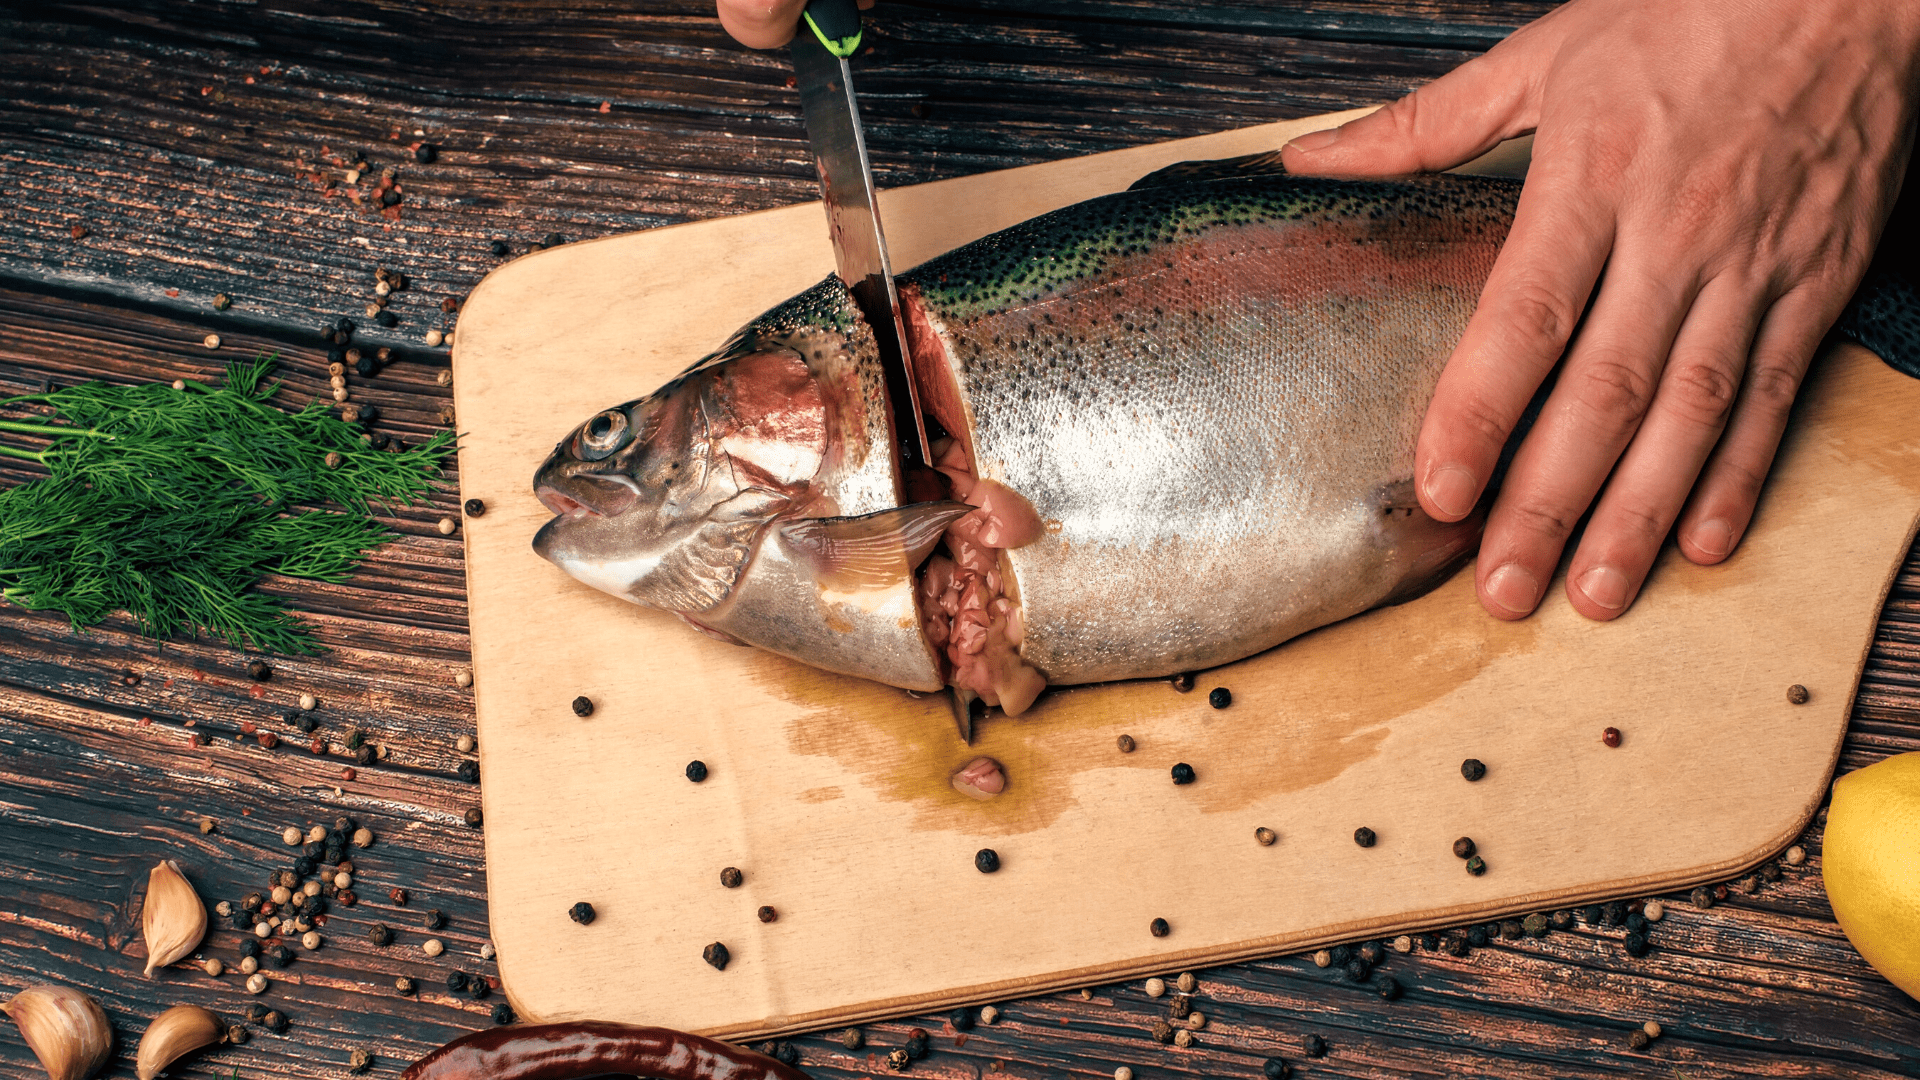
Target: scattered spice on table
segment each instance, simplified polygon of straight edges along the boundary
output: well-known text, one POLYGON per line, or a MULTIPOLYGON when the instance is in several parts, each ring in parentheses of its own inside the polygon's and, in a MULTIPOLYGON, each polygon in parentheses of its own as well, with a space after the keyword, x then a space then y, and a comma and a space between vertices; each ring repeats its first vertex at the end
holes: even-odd
POLYGON ((1220 710, 1229 707, 1232 702, 1232 695, 1229 689, 1224 687, 1216 687, 1209 692, 1208 703, 1213 709, 1220 710))
POLYGON ((1469 758, 1464 760, 1461 766, 1461 775, 1470 782, 1477 782, 1485 776, 1487 770, 1485 764, 1477 758, 1469 758))
POLYGON ((357 1074, 367 1072, 371 1067, 374 1059, 372 1054, 364 1049, 354 1049, 349 1056, 349 1072, 357 1074))
POLYGON ((402 995, 410 995, 415 992, 416 986, 414 980, 405 976, 398 976, 394 981, 395 990, 402 995))
POLYGON ((888 1053, 888 1067, 894 1071, 903 1071, 909 1067, 911 1059, 906 1050, 896 1048, 888 1053))
POLYGON ((1116 744, 1120 752, 1125 753, 1132 753, 1136 748, 1136 743, 1132 736, 1126 734, 1122 734, 1117 737, 1116 744))
POLYGON ((1195 770, 1190 764, 1182 762, 1174 765, 1170 770, 1172 782, 1177 785, 1185 785, 1193 783, 1196 778, 1195 770))
POLYGON ((771 923, 777 921, 778 915, 776 909, 771 906, 762 906, 757 911, 757 916, 760 922, 765 923, 771 923))
POLYGON ((1192 1011, 1192 1004, 1191 999, 1187 994, 1177 994, 1169 1000, 1168 1011, 1170 1019, 1180 1020, 1185 1019, 1192 1011))
POLYGON ((443 942, 438 939, 429 939, 422 944, 422 949, 426 956, 433 957, 440 956, 444 951, 445 947, 443 942))
POLYGON ((479 779, 479 767, 477 762, 472 760, 465 760, 458 765, 456 772, 459 778, 468 783, 477 783, 479 779))
POLYGON ((483 517, 487 509, 485 503, 480 498, 468 498, 463 504, 463 512, 470 517, 483 517))
POLYGON ((1364 826, 1356 829, 1353 835, 1354 841, 1357 845, 1363 848, 1371 848, 1377 841, 1377 836, 1373 829, 1364 826))
POLYGON ((387 946, 393 941, 393 934, 390 928, 384 924, 373 924, 368 931, 368 938, 375 946, 387 946))
POLYGON ((1788 686, 1786 694, 1787 699, 1791 704, 1800 705, 1807 703, 1810 698, 1810 694, 1807 688, 1799 683, 1788 686))
POLYGON ((720 873, 721 884, 728 889, 738 888, 744 882, 744 875, 738 868, 729 866, 722 869, 720 873))
POLYGON ((1257 827, 1254 834, 1258 843, 1263 846, 1272 846, 1278 838, 1276 831, 1266 827, 1257 827))
POLYGON ((1330 967, 1332 963, 1332 956, 1330 951, 1326 949, 1315 950, 1311 957, 1312 961, 1316 966, 1324 969, 1330 967))
POLYGON ((1179 1029, 1174 1032, 1173 1039, 1173 1044, 1180 1048, 1187 1048, 1193 1046, 1194 1038, 1192 1031, 1185 1029, 1179 1029))
POLYGON ((1262 1064, 1262 1074, 1269 1080, 1288 1080, 1291 1074, 1291 1068, 1283 1059, 1276 1057, 1269 1057, 1262 1064))
POLYGON ((1305 1055, 1310 1058, 1320 1058, 1327 1053, 1328 1046, 1326 1040, 1318 1034, 1307 1034, 1302 1037, 1302 1045, 1305 1055))
POLYGON ((1170 926, 1166 919, 1157 917, 1149 923, 1150 934, 1154 937, 1159 938, 1167 937, 1170 932, 1170 926))
POLYGON ((976 1024, 976 1015, 972 1009, 967 1007, 955 1008, 949 1015, 948 1021, 956 1031, 964 1032, 973 1030, 976 1024))
POLYGON ((494 1025, 508 1025, 514 1023, 515 1015, 510 1005, 505 1001, 494 1004, 490 1017, 494 1025))
POLYGON ((1173 1041, 1175 1029, 1166 1019, 1156 1019, 1150 1029, 1150 1033, 1154 1040, 1167 1045, 1173 1041))
POLYGON ((266 662, 255 658, 246 665, 246 672, 249 678, 258 682, 265 682, 270 680, 273 674, 272 669, 266 662))
POLYGON ((1602 733, 1601 740, 1603 744, 1611 748, 1616 748, 1620 746, 1622 741, 1622 735, 1619 729, 1614 727, 1606 727, 1602 733))
POLYGON ((1463 836, 1453 841, 1452 850, 1456 857, 1464 859, 1472 857, 1477 851, 1476 843, 1469 837, 1463 836))
POLYGON ((476 806, 467 808, 464 814, 464 822, 470 827, 477 828, 483 826, 483 813, 480 807, 476 806))
POLYGON ((850 1050, 857 1050, 863 1047, 865 1043, 864 1033, 857 1027, 850 1027, 845 1029, 840 1033, 839 1040, 843 1046, 850 1050))
POLYGON ((990 848, 983 848, 977 852, 973 863, 980 873, 989 874, 996 872, 1000 867, 1000 859, 996 851, 990 848))
POLYGON ((593 905, 584 901, 573 904, 568 913, 571 920, 581 925, 590 925, 597 916, 593 905))
POLYGON ((703 761, 694 760, 687 765, 685 771, 686 778, 693 783, 702 783, 708 776, 708 767, 703 761))
POLYGON ((444 912, 439 909, 429 909, 423 916, 423 924, 426 929, 431 931, 440 929, 447 925, 448 920, 444 912))
POLYGON ((1149 997, 1158 998, 1164 995, 1168 989, 1165 981, 1157 977, 1151 977, 1145 981, 1144 989, 1149 997))
POLYGON ((703 960, 718 970, 724 971, 731 958, 727 947, 722 943, 716 941, 706 946, 702 952, 703 960))

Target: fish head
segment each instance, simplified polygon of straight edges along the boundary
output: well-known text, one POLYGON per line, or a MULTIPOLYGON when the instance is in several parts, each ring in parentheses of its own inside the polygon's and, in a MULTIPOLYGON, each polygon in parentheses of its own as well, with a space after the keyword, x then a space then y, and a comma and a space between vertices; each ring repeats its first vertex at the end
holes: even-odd
POLYGON ((649 396, 598 412, 564 437, 534 476, 535 493, 555 515, 533 539, 536 552, 584 583, 624 599, 680 613, 702 612, 724 600, 750 559, 757 537, 776 517, 805 507, 828 453, 828 411, 822 387, 798 351, 784 346, 746 343, 695 366, 649 396))

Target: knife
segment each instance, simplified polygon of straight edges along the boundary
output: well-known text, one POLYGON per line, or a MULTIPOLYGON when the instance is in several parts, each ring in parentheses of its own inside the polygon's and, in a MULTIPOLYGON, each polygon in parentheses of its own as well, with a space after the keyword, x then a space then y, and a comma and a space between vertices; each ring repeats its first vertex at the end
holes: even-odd
POLYGON ((810 0, 790 48, 809 139, 816 160, 838 271, 876 337, 902 466, 903 485, 907 465, 931 465, 931 457, 884 236, 876 206, 871 170, 847 62, 862 41, 860 14, 854 0, 810 0), (911 417, 911 428, 899 422, 902 409, 911 417))

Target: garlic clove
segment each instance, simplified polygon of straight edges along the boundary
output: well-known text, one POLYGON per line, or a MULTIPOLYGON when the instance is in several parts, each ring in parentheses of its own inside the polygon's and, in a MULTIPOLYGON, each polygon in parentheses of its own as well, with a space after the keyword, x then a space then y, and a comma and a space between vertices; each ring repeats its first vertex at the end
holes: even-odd
POLYGON ((18 1025, 22 1036, 52 1080, 86 1080, 106 1063, 112 1052, 112 1028, 99 1004, 83 993, 64 986, 42 985, 26 988, 0 1007, 18 1025))
POLYGON ((204 1008, 192 1005, 178 1005, 164 1012, 151 1023, 142 1037, 136 1054, 136 1069, 139 1080, 152 1080, 162 1070, 184 1055, 202 1047, 218 1042, 224 1036, 225 1028, 217 1016, 204 1008))
POLYGON ((164 860, 150 872, 149 883, 142 910, 142 925, 148 956, 145 972, 147 976, 187 955, 199 944, 205 933, 208 919, 205 906, 173 860, 164 860))

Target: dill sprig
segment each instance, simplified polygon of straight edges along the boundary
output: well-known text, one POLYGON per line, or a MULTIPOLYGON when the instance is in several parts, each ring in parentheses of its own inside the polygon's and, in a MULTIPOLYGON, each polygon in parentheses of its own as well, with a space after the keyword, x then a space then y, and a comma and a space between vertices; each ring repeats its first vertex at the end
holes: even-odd
POLYGON ((307 627, 277 600, 252 589, 269 573, 336 583, 350 576, 369 552, 394 534, 372 517, 427 494, 453 440, 447 431, 400 453, 375 450, 319 401, 291 413, 268 403, 280 384, 264 382, 274 360, 229 364, 223 386, 113 385, 98 383, 2 400, 0 405, 34 403, 49 405, 58 419, 0 420, 0 432, 49 440, 37 450, 0 443, 0 455, 40 462, 50 475, 0 492, 0 598, 34 610, 60 610, 78 631, 124 609, 142 633, 163 640, 187 633, 218 637, 232 645, 285 653, 320 652, 307 627))

